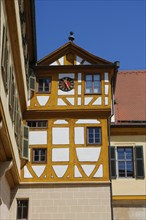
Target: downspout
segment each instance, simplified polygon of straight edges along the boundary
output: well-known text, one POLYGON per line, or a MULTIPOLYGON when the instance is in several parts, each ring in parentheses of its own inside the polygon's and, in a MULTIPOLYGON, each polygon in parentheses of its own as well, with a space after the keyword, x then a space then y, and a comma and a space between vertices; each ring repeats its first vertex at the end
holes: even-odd
POLYGON ((114 117, 114 103, 113 96, 115 92, 116 78, 117 78, 118 68, 120 67, 120 63, 121 62, 118 61, 114 62, 115 66, 115 68, 114 73, 111 80, 111 87, 112 95, 111 93, 112 99, 112 109, 111 114, 108 118, 108 135, 109 147, 108 151, 109 161, 109 172, 110 186, 110 190, 111 198, 110 196, 111 206, 111 220, 114 220, 113 208, 112 197, 112 187, 111 172, 110 156, 110 142, 111 144, 110 137, 110 129, 111 119, 113 115, 114 117))

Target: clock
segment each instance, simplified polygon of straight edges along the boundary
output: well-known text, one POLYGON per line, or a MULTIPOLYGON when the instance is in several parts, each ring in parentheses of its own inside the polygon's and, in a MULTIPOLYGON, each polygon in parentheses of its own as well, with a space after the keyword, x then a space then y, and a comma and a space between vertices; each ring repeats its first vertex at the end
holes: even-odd
POLYGON ((68 77, 64 77, 60 79, 59 82, 59 89, 65 92, 67 92, 73 89, 74 87, 74 80, 72 78, 68 77))

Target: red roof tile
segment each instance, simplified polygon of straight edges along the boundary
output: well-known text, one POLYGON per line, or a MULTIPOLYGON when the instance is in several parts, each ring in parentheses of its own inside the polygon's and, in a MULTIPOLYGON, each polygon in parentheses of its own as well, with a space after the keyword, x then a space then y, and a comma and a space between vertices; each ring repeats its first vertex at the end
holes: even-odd
POLYGON ((135 71, 122 71, 117 74, 116 88, 115 93, 115 114, 116 122, 121 121, 146 121, 146 70, 142 71, 143 70, 137 71, 133 70, 135 71))

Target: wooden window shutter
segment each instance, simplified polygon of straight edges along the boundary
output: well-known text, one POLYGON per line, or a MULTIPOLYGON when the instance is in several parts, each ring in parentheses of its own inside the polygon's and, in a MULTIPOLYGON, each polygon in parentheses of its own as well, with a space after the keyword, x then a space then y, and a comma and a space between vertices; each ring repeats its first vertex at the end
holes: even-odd
POLYGON ((143 179, 144 177, 144 166, 143 151, 143 146, 135 146, 135 160, 136 174, 136 178, 139 179, 143 179))
POLYGON ((21 126, 23 127, 23 131, 22 144, 22 148, 21 157, 24 159, 28 160, 29 152, 29 127, 25 125, 21 126))
POLYGON ((111 178, 114 179, 117 177, 116 172, 116 157, 115 150, 115 146, 110 146, 110 164, 111 178))
POLYGON ((35 91, 36 79, 36 77, 30 76, 29 79, 29 88, 31 91, 35 91))

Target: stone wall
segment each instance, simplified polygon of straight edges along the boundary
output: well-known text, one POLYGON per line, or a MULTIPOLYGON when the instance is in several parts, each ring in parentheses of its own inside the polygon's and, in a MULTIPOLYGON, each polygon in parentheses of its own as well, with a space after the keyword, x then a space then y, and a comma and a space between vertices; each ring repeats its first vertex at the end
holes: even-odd
POLYGON ((111 213, 110 190, 110 186, 106 184, 81 184, 75 183, 77 184, 70 184, 38 185, 24 185, 12 191, 12 197, 13 199, 11 209, 11 220, 15 219, 17 206, 16 199, 21 198, 26 199, 24 198, 29 198, 29 220, 78 220, 111 220, 111 213))
POLYGON ((125 206, 122 207, 122 204, 121 207, 115 207, 113 208, 114 216, 114 220, 145 220, 146 218, 146 203, 144 207, 144 205, 134 206, 133 205, 125 206))
POLYGON ((10 201, 10 195, 11 197, 10 189, 9 185, 5 177, 2 177, 1 181, 0 179, 0 219, 3 220, 8 220, 9 218, 10 201))

